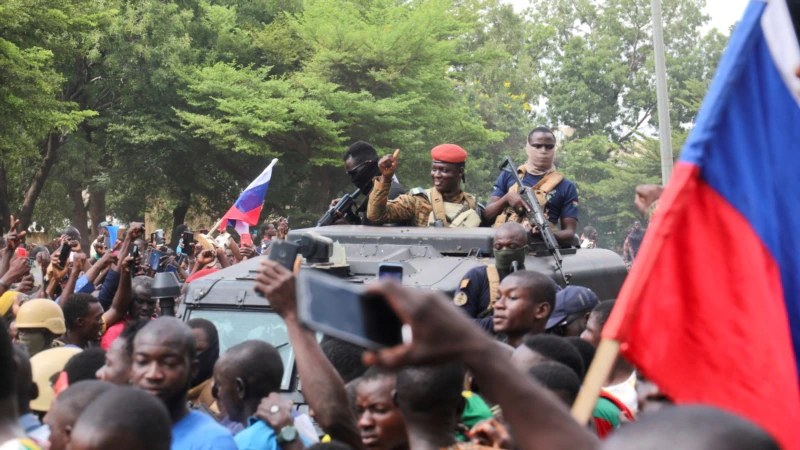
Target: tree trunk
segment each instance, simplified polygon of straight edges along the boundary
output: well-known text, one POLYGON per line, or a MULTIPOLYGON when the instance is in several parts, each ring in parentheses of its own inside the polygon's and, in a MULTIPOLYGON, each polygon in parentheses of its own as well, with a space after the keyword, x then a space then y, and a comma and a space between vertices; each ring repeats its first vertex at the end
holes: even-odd
POLYGON ((10 212, 8 192, 8 185, 5 165, 0 162, 0 234, 5 235, 10 226, 10 212))
POLYGON ((68 195, 73 203, 71 218, 71 225, 75 227, 79 232, 81 236, 81 246, 84 252, 89 256, 89 249, 91 241, 87 221, 87 209, 84 203, 82 195, 82 190, 80 184, 73 182, 68 182, 68 195))
MULTIPOLYGON (((181 190, 179 197, 177 206, 174 208, 172 213, 173 217, 173 222, 172 229, 168 231, 171 233, 178 226, 185 223, 186 216, 188 212, 190 206, 191 196, 191 191, 187 190, 181 190)), ((174 239, 174 237, 170 239, 174 239)))
POLYGON ((46 152, 40 166, 33 179, 26 193, 19 219, 20 221, 20 229, 25 230, 31 225, 35 205, 47 179, 57 158, 58 151, 65 141, 68 135, 54 132, 48 136, 46 144, 46 152))
POLYGON ((92 241, 98 236, 98 225, 106 220, 106 190, 94 190, 90 189, 89 208, 89 216, 91 223, 90 237, 92 241))

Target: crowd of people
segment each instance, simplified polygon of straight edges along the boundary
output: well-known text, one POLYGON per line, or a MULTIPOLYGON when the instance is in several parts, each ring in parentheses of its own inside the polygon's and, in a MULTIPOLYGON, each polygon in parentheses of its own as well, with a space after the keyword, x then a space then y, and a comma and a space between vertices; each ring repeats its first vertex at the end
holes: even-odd
MULTIPOLYGON (((305 408, 280 395, 285 369, 278 347, 262 340, 245 340, 222 351, 217 327, 212 321, 196 318, 185 322, 162 312, 162 302, 153 295, 154 274, 172 270, 184 286, 213 272, 269 252, 272 240, 288 236, 287 220, 262 225, 259 244, 178 226, 169 244, 158 232, 147 237, 142 223, 131 223, 120 236, 109 236, 107 223, 100 227, 88 256, 82 251, 78 232, 70 226, 48 246, 26 246, 25 232, 12 225, 0 253, 0 449, 321 449, 516 449, 778 449, 774 440, 758 427, 729 413, 703 406, 677 406, 623 358, 618 358, 587 424, 576 422, 569 412, 578 395, 615 302, 580 286, 559 287, 550 277, 524 268, 532 228, 524 223, 525 205, 513 184, 501 176, 490 204, 478 215, 471 196, 453 188, 463 176, 464 151, 453 145, 433 149, 432 190, 404 193, 394 174, 398 158, 390 155, 379 160, 370 145, 357 142, 342 158, 354 184, 369 193, 369 200, 338 220, 377 224, 393 221, 420 226, 449 226, 498 220, 494 241, 495 264, 470 269, 451 298, 440 292, 410 289, 392 281, 378 280, 366 290, 385 301, 410 330, 411 339, 398 346, 371 351, 333 337, 319 336, 300 322, 294 272, 264 257, 260 262, 254 286, 283 321, 294 356, 305 408), (197 238, 186 243, 187 231, 197 238)), ((572 202, 574 184, 551 178, 552 158, 535 153, 553 151, 555 141, 550 130, 536 129, 529 137, 529 161, 519 169, 533 186, 545 179, 554 196, 542 195, 551 223, 560 222, 557 238, 566 246, 574 240, 578 201, 572 202)), ((641 191, 636 204, 642 210, 653 209, 658 196, 641 191)), ((595 242, 597 231, 585 228, 582 241, 595 242)))

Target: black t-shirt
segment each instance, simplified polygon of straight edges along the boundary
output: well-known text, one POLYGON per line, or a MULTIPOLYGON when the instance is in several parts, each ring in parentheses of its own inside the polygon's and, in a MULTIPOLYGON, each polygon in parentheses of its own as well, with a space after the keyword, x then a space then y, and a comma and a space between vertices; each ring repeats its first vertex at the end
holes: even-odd
POLYGON ((644 229, 640 229, 638 230, 632 230, 628 237, 628 241, 630 246, 631 246, 635 253, 638 253, 641 244, 645 233, 644 229))

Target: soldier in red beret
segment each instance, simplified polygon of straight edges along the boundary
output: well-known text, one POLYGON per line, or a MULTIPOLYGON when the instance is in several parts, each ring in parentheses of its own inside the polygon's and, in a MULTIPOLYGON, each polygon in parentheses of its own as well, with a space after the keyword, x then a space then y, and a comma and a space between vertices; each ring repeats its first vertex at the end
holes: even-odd
POLYGON ((482 221, 482 209, 473 195, 461 191, 461 182, 464 178, 465 166, 467 152, 457 144, 443 144, 431 149, 432 160, 431 175, 434 187, 426 190, 419 186, 389 202, 388 195, 397 166, 397 159, 391 155, 384 156, 378 163, 382 175, 376 178, 369 198, 367 214, 367 219, 378 224, 393 223, 409 223, 416 226, 459 227, 478 227, 482 221))

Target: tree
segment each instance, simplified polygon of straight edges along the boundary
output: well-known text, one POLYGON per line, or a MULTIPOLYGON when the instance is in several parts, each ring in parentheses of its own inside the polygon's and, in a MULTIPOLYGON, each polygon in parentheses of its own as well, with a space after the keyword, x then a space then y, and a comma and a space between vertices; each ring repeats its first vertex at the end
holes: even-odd
POLYGON ((86 100, 85 85, 91 81, 89 69, 99 57, 97 50, 98 32, 108 15, 103 2, 82 0, 32 2, 28 0, 11 0, 0 6, 0 22, 4 24, 0 34, 0 77, 5 80, 0 90, 0 143, 4 163, 0 167, 0 212, 3 216, 3 227, 7 223, 11 207, 20 212, 19 217, 24 228, 30 225, 36 202, 55 162, 60 148, 69 134, 88 118, 95 114, 86 100), (32 165, 39 167, 32 176, 18 181, 27 187, 23 200, 11 198, 6 166, 32 165))

